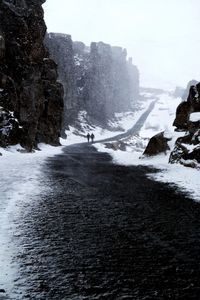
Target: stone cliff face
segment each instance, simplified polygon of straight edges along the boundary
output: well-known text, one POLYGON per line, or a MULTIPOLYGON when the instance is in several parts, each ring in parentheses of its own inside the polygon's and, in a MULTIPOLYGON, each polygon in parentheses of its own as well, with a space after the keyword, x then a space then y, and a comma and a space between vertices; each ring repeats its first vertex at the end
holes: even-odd
POLYGON ((59 81, 63 84, 64 92, 64 102, 63 123, 64 128, 76 117, 77 111, 77 95, 76 86, 75 69, 74 54, 73 47, 73 43, 70 35, 58 34, 50 33, 52 34, 46 35, 45 42, 46 46, 50 49, 51 55, 57 64, 59 69, 59 81))
POLYGON ((72 42, 71 37, 67 35, 49 33, 46 38, 46 44, 52 56, 58 64, 58 68, 61 80, 65 88, 65 111, 69 111, 70 107, 75 111, 86 110, 92 119, 105 124, 108 119, 112 117, 115 112, 121 112, 131 110, 133 104, 137 101, 139 94, 139 73, 137 67, 133 65, 131 59, 127 60, 127 55, 126 50, 119 47, 112 47, 109 45, 101 42, 97 43, 91 43, 91 47, 86 47, 82 42, 72 42))
POLYGON ((62 118, 63 100, 63 90, 61 84, 57 82, 57 75, 56 64, 50 59, 47 51, 43 44, 46 28, 43 18, 42 0, 2 0, 0 3, 0 146, 5 146, 12 144, 20 143, 29 150, 37 146, 37 142, 44 142, 58 145, 62 118))

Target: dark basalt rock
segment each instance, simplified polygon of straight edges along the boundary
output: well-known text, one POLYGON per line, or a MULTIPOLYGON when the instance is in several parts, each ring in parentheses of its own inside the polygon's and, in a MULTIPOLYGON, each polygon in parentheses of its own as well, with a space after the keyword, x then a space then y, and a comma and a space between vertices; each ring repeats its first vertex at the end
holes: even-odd
POLYGON ((196 147, 195 149, 188 153, 186 153, 181 157, 185 160, 196 160, 199 164, 200 162, 200 146, 196 147))
POLYGON ((183 137, 177 139, 175 146, 170 156, 169 161, 171 163, 180 163, 186 166, 192 167, 196 167, 199 162, 200 164, 200 121, 194 122, 190 121, 190 114, 194 112, 200 112, 200 83, 196 84, 198 85, 190 87, 190 91, 186 102, 181 103, 177 109, 176 120, 175 118, 174 124, 178 130, 186 131, 186 135, 183 137))
POLYGON ((177 108, 176 115, 176 119, 174 121, 173 126, 176 126, 177 128, 177 130, 183 130, 187 129, 189 117, 189 111, 191 110, 191 106, 189 102, 181 102, 177 108))
MULTIPOLYGON (((55 63, 50 59, 47 51, 43 44, 46 28, 43 18, 43 10, 41 4, 46 1, 38 0, 26 0, 20 1, 4 0, 0 2, 0 105, 7 114, 6 120, 9 119, 11 123, 10 115, 12 115, 16 122, 9 127, 9 131, 7 137, 0 135, 0 145, 19 143, 30 150, 34 147, 36 147, 38 142, 43 142, 56 145, 59 144, 59 139, 62 119, 63 101, 63 88, 57 81, 57 72, 55 63)), ((3 126, 9 126, 1 123, 0 128, 1 132, 5 131, 3 126)))
POLYGON ((152 137, 149 142, 143 154, 143 155, 148 156, 153 156, 162 153, 166 153, 167 150, 170 150, 168 143, 170 140, 170 139, 165 137, 163 132, 160 133, 152 137))
POLYGON ((169 163, 179 163, 183 156, 184 156, 188 154, 188 150, 186 146, 184 145, 189 144, 190 138, 190 136, 189 135, 182 138, 178 138, 177 140, 174 148, 170 155, 169 159, 169 163))
POLYGON ((200 83, 195 86, 191 86, 189 92, 189 94, 187 100, 179 104, 178 109, 177 107, 175 122, 174 120, 173 126, 177 126, 177 130, 187 130, 189 125, 189 118, 191 113, 194 112, 199 112, 200 110, 200 83))

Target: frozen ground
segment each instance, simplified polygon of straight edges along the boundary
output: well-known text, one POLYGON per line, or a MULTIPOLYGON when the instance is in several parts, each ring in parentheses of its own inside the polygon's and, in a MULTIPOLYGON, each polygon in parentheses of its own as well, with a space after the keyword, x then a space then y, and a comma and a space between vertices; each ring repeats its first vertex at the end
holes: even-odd
MULTIPOLYGON (((106 149, 103 144, 99 144, 95 145, 99 151, 106 151, 110 153, 116 163, 124 165, 144 165, 156 167, 159 171, 157 174, 150 175, 154 180, 171 183, 187 193, 193 199, 200 202, 200 187, 199 182, 200 170, 185 167, 181 165, 175 164, 174 165, 168 164, 170 151, 165 155, 161 155, 151 158, 145 158, 141 156, 150 138, 154 135, 162 131, 165 131, 165 135, 173 139, 170 143, 170 147, 173 148, 174 143, 179 136, 184 135, 184 133, 174 132, 174 127, 172 126, 175 116, 176 109, 181 100, 180 98, 174 98, 166 93, 160 95, 154 109, 147 119, 140 132, 139 136, 135 136, 124 141, 128 144, 127 151, 114 151, 110 149, 106 149)), ((200 117, 195 115, 195 120, 200 117)))

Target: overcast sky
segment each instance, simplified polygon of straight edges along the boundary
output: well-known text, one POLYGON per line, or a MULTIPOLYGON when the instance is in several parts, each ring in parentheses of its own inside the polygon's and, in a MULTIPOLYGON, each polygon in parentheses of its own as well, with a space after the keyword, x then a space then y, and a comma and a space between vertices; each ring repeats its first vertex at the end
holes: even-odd
POLYGON ((141 85, 146 86, 174 88, 175 84, 185 86, 189 80, 194 79, 200 80, 200 0, 47 0, 44 6, 46 24, 49 32, 59 32, 71 34, 73 39, 82 41, 89 45, 91 41, 100 41, 127 48, 129 56, 133 56, 133 61, 139 68, 141 75, 141 85))

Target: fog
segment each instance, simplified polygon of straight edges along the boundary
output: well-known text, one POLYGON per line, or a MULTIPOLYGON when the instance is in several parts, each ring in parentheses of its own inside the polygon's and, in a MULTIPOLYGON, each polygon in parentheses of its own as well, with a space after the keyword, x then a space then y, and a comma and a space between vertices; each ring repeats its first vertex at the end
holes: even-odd
POLYGON ((128 55, 133 57, 133 61, 138 67, 140 71, 141 81, 141 85, 151 87, 174 88, 176 85, 185 86, 189 80, 194 79, 200 80, 200 70, 198 61, 200 50, 200 40, 199 36, 200 20, 199 16, 200 6, 200 0, 92 0, 49 0, 43 5, 45 13, 45 19, 49 32, 60 32, 72 35, 73 40, 79 40, 89 45, 91 41, 102 41, 114 45, 121 46, 128 49, 128 55))

